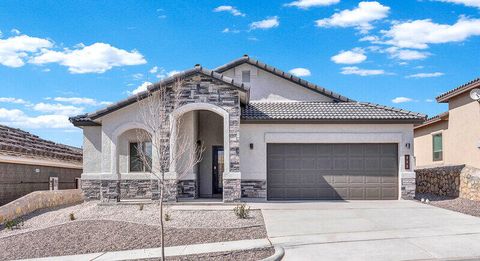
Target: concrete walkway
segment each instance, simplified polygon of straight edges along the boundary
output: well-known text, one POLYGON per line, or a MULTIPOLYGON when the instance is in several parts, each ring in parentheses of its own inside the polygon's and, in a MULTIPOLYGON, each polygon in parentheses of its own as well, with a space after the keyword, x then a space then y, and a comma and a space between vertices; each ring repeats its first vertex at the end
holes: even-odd
POLYGON ((411 201, 340 201, 335 202, 301 202, 295 203, 289 202, 267 203, 259 205, 262 210, 266 225, 267 233, 271 241, 275 245, 284 247, 285 253, 284 260, 407 260, 464 259, 480 257, 480 218, 475 217, 411 201))
MULTIPOLYGON (((238 251, 270 247, 272 243, 267 239, 256 239, 252 240, 246 240, 223 242, 190 245, 167 247, 165 249, 166 256, 178 256, 200 254, 229 251, 238 251)), ((93 261, 91 260, 100 261, 107 260, 111 261, 120 260, 145 259, 150 258, 157 258, 161 257, 161 248, 151 248, 149 249, 127 250, 123 251, 107 252, 77 255, 51 257, 31 259, 26 259, 24 260, 37 261, 93 261)))

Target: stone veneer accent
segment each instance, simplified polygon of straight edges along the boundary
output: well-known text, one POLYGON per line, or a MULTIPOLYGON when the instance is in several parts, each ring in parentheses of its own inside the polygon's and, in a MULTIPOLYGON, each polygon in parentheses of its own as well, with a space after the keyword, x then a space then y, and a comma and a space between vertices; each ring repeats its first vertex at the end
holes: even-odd
MULTIPOLYGON (((223 82, 202 74, 198 73, 183 79, 182 94, 179 101, 181 105, 200 102, 215 105, 227 111, 229 115, 229 141, 230 149, 229 153, 230 165, 230 172, 240 172, 240 154, 239 150, 240 132, 240 116, 241 112, 239 91, 235 88, 223 82)), ((82 189, 87 199, 117 199, 119 193, 121 198, 148 198, 159 199, 158 184, 152 183, 151 180, 122 180, 118 185, 116 180, 82 180, 82 189), (120 193, 116 192, 120 190, 120 193)), ((195 197, 195 185, 190 182, 181 182, 179 191, 177 184, 170 184, 170 188, 168 195, 168 200, 176 200, 177 195, 181 197, 195 197)), ((232 201, 240 200, 241 191, 240 180, 235 181, 229 181, 224 183, 224 191, 227 186, 227 190, 224 194, 232 201)))
POLYGON ((415 197, 416 189, 416 181, 415 174, 413 173, 408 174, 404 173, 404 177, 401 178, 401 198, 404 199, 412 199, 415 197))
POLYGON ((266 182, 266 180, 241 180, 241 183, 242 197, 251 198, 261 198, 266 199, 267 195, 266 182))
POLYGON ((196 192, 196 180, 180 180, 178 183, 178 198, 195 198, 197 197, 196 192))
POLYGON ((473 200, 480 201, 480 170, 475 168, 463 165, 456 165, 452 166, 444 166, 428 168, 423 168, 415 170, 416 174, 416 193, 428 193, 443 196, 458 197, 473 200))
POLYGON ((223 186, 223 201, 226 202, 237 202, 241 200, 241 180, 239 179, 224 179, 223 186))

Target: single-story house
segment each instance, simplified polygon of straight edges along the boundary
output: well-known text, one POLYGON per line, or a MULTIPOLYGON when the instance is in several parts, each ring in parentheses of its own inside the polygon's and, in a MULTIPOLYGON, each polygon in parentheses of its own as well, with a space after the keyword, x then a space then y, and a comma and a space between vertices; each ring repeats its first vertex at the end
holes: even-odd
POLYGON ((78 148, 52 142, 22 130, 2 125, 0 125, 0 206, 34 191, 40 190, 59 189, 72 189, 79 188, 79 181, 82 170, 82 150, 78 148))
MULTIPOLYGON (((220 197, 226 202, 237 201, 243 198, 256 198, 266 200, 319 199, 398 199, 411 196, 415 191, 415 176, 411 160, 413 156, 413 126, 424 121, 424 115, 417 113, 371 103, 359 102, 290 74, 245 55, 238 59, 212 70, 207 69, 199 65, 156 83, 148 89, 146 93, 167 87, 180 79, 189 91, 181 107, 169 114, 173 120, 181 116, 186 127, 205 148, 202 160, 191 174, 178 181, 177 197, 199 198, 204 197, 220 197)), ((95 112, 70 118, 73 124, 83 129, 84 139, 84 166, 82 176, 82 188, 87 197, 96 199, 109 197, 132 198, 150 198, 153 194, 155 179, 146 169, 131 162, 136 156, 135 132, 143 127, 138 121, 138 101, 145 93, 140 93, 95 112)))
POLYGON ((415 126, 414 130, 415 156, 417 166, 424 167, 429 167, 447 165, 468 165, 480 169, 480 78, 478 78, 442 94, 436 97, 437 102, 442 103, 448 103, 448 111, 433 117, 427 120, 422 124, 415 126), (478 98, 475 93, 479 94, 478 98))

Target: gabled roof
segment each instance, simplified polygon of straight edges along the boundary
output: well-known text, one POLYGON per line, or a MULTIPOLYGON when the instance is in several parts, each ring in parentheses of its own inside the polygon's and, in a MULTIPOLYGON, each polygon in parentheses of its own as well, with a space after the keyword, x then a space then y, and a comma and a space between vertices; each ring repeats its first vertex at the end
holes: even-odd
POLYGON ((480 86, 480 78, 477 78, 473 80, 456 88, 446 92, 436 97, 437 102, 444 103, 442 102, 447 102, 452 98, 458 95, 466 92, 472 90, 470 89, 479 88, 480 86))
POLYGON ((242 64, 247 63, 251 65, 271 73, 301 86, 319 93, 331 98, 337 101, 346 102, 355 101, 351 99, 329 90, 325 88, 312 83, 288 73, 266 64, 258 60, 251 58, 247 55, 245 55, 238 59, 232 61, 213 70, 217 72, 222 73, 230 69, 242 64))
POLYGON ((241 119, 245 121, 270 121, 281 120, 281 122, 296 121, 315 121, 338 122, 344 121, 365 122, 377 121, 386 122, 398 122, 419 123, 424 121, 426 116, 422 114, 371 103, 353 102, 342 102, 338 103, 326 102, 251 102, 242 109, 241 119))
POLYGON ((445 112, 427 119, 422 123, 414 127, 414 129, 417 129, 428 126, 441 121, 448 120, 449 112, 447 112, 449 111, 445 112))
POLYGON ((82 150, 78 148, 52 142, 41 138, 28 132, 18 129, 9 127, 4 125, 0 125, 0 157, 5 156, 25 157, 29 158, 67 162, 81 165, 82 161, 82 150))
MULTIPOLYGON (((164 79, 152 85, 148 86, 147 90, 134 95, 132 95, 125 99, 110 105, 104 108, 91 113, 70 117, 69 120, 76 126, 93 126, 100 125, 94 121, 94 120, 115 111, 137 102, 140 99, 146 98, 150 92, 153 92, 163 87, 173 83, 178 79, 190 76, 199 73, 221 81, 235 88, 244 93, 248 93, 249 89, 250 88, 242 83, 237 83, 232 79, 214 71, 206 69, 197 64, 194 68, 178 73, 170 77, 164 79)), ((245 96, 248 100, 248 94, 245 96)))

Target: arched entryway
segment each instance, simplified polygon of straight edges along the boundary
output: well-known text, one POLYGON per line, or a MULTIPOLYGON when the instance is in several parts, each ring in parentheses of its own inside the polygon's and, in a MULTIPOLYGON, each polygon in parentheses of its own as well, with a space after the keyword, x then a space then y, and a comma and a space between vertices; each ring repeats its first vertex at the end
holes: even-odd
MULTIPOLYGON (((177 121, 180 121, 179 130, 172 129, 172 135, 177 135, 177 132, 189 133, 191 139, 203 147, 202 158, 201 162, 189 173, 183 177, 179 177, 179 197, 212 198, 223 198, 223 192, 224 174, 230 171, 228 152, 230 147, 229 140, 229 115, 227 111, 215 105, 203 103, 192 103, 183 106, 174 111, 171 116, 171 126, 177 126, 177 121)), ((171 172, 175 172, 176 166, 171 166, 171 172)), ((175 150, 171 150, 171 156, 174 157, 175 150)), ((174 143, 169 146, 174 149, 174 143)))

